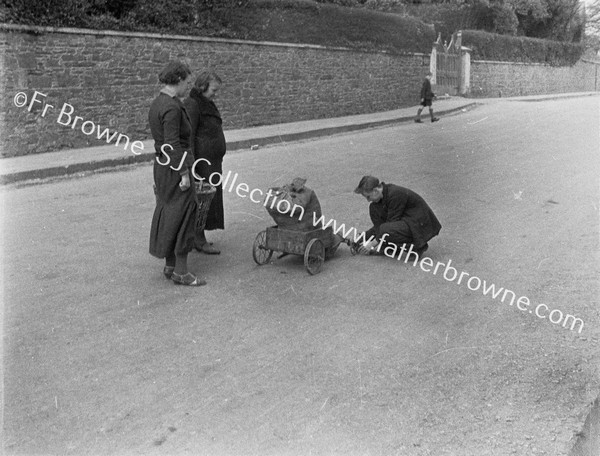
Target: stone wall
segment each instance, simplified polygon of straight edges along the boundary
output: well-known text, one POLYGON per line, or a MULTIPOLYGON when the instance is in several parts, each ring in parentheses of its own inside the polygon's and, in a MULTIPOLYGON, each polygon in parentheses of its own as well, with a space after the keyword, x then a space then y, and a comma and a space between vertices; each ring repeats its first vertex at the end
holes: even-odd
MULTIPOLYGON (((394 55, 387 53, 369 53, 307 45, 292 45, 150 34, 0 25, 0 51, 3 56, 1 97, 3 105, 0 117, 0 151, 3 157, 17 156, 101 144, 95 133, 82 135, 81 124, 88 120, 87 131, 93 128, 92 124, 129 136, 132 141, 150 138, 147 117, 148 107, 160 88, 157 75, 168 60, 182 60, 190 64, 194 73, 210 68, 217 71, 224 83, 216 102, 222 113, 226 129, 375 112, 416 105, 423 75, 429 69, 429 56, 420 54, 394 55), (31 100, 35 90, 46 95, 37 97, 51 106, 43 117, 44 103, 34 103, 31 110, 15 105, 14 96, 21 91, 31 100), (72 106, 71 118, 81 117, 75 128, 57 123, 61 109, 71 110, 65 103, 72 106)), ((63 114, 63 124, 70 119, 63 114)))
MULTIPOLYGON (((107 144, 98 140, 96 133, 84 134, 80 128, 85 121, 88 133, 94 126, 128 136, 131 141, 149 139, 147 118, 148 107, 160 88, 156 76, 167 61, 178 59, 188 62, 195 73, 208 68, 216 70, 225 82, 216 101, 223 115, 225 129, 230 129, 382 111, 417 105, 423 75, 429 70, 430 56, 421 54, 366 53, 341 48, 150 34, 23 26, 0 24, 0 52, 2 56, 0 95, 3 104, 0 113, 0 155, 4 158, 71 148, 107 144), (30 104, 35 91, 46 94, 38 97, 42 102, 17 108, 14 97, 22 92, 30 104), (58 124, 62 108, 81 118, 76 126, 58 124)), ((469 96, 480 97, 512 96, 591 91, 598 91, 598 64, 582 60, 572 67, 553 67, 547 65, 481 61, 471 61, 469 96)), ((63 123, 70 119, 64 114, 63 123)))
POLYGON ((530 64, 503 62, 482 61, 475 60, 470 62, 470 87, 469 96, 480 97, 503 97, 576 92, 598 91, 600 88, 598 78, 598 63, 581 60, 576 64, 570 67, 557 67, 541 64, 530 64))

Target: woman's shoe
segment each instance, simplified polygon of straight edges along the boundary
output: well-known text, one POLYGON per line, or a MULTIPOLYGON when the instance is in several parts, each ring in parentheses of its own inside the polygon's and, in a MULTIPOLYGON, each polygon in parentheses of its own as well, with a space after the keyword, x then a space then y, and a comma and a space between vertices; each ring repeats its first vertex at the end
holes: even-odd
POLYGON ((165 266, 163 270, 163 272, 165 276, 167 279, 171 279, 172 276, 175 268, 172 266, 165 266))
POLYGON ((181 275, 174 273, 172 274, 171 278, 176 285, 197 286, 201 286, 206 285, 206 281, 200 279, 191 273, 188 272, 187 274, 181 275))

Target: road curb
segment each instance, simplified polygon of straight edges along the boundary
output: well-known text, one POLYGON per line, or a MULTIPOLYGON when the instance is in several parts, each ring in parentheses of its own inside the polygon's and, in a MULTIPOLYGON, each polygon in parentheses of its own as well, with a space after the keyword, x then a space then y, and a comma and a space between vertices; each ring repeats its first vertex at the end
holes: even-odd
POLYGON ((150 161, 155 154, 147 153, 139 155, 126 155, 122 157, 114 158, 103 160, 78 163, 62 166, 31 170, 7 174, 0 177, 0 185, 6 185, 24 181, 57 177, 72 175, 79 173, 132 164, 150 161))
MULTIPOLYGON (((381 120, 353 124, 343 125, 301 132, 270 136, 256 139, 243 140, 232 143, 232 147, 228 144, 228 150, 236 150, 250 148, 253 146, 264 146, 278 143, 298 141, 313 138, 348 132, 356 131, 364 129, 381 127, 398 123, 412 122, 416 116, 412 115, 410 116, 404 116, 381 120)), ((481 103, 473 102, 459 107, 435 112, 440 115, 445 115, 472 109, 481 103)))
POLYGON ((575 98, 589 97, 594 96, 599 96, 600 93, 596 92, 585 92, 587 93, 563 94, 558 94, 547 96, 543 96, 541 95, 536 97, 532 96, 528 98, 498 98, 498 100, 512 101, 517 102, 540 102, 552 100, 575 98))
MULTIPOLYGON (((113 168, 152 161, 155 157, 154 153, 149 152, 138 155, 125 155, 121 157, 70 164, 65 166, 58 166, 12 173, 0 176, 0 185, 7 185, 25 181, 50 178, 61 177, 109 168, 113 168)), ((350 124, 278 135, 227 142, 227 150, 232 151, 248 149, 256 146, 261 147, 273 144, 298 141, 371 128, 381 127, 398 123, 412 122, 415 116, 403 116, 388 119, 350 124)), ((482 103, 473 102, 451 109, 438 111, 438 115, 447 115, 472 109, 482 103)))

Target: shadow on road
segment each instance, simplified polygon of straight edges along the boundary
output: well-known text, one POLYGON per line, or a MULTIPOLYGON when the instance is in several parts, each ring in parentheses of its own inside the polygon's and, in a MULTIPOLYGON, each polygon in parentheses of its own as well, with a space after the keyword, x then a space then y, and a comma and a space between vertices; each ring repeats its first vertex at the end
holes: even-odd
POLYGON ((600 455, 600 397, 595 400, 595 402, 586 420, 584 427, 577 440, 569 456, 589 456, 600 455))

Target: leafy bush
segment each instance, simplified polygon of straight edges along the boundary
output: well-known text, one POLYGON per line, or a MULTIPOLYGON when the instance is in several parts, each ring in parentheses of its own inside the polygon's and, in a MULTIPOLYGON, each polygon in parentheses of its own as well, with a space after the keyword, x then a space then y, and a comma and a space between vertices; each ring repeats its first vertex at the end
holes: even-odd
POLYGON ((122 17, 135 7, 137 0, 91 0, 90 6, 86 11, 88 15, 92 17, 97 16, 102 16, 106 17, 111 16, 117 19, 122 17))
POLYGON ((49 0, 34 2, 30 0, 3 0, 3 11, 4 21, 8 23, 13 23, 46 26, 61 26, 65 27, 80 26, 85 22, 87 12, 92 6, 89 1, 85 0, 81 1, 75 0, 49 0))
POLYGON ((197 0, 197 5, 200 10, 212 10, 216 8, 232 8, 246 6, 250 0, 197 0))
POLYGON ((121 24, 117 28, 126 30, 135 29, 148 25, 151 30, 162 28, 165 32, 170 27, 193 25, 197 20, 199 14, 216 9, 245 7, 250 0, 84 0, 45 0, 41 1, 23 0, 3 0, 0 10, 0 17, 4 22, 31 25, 63 27, 73 26, 78 27, 101 27, 103 23, 114 27, 115 23, 121 24))
POLYGON ((381 11, 392 12, 402 11, 404 6, 405 2, 404 0, 366 0, 363 5, 367 8, 381 11))
POLYGON ((315 0, 316 2, 321 3, 325 3, 349 7, 355 7, 359 6, 365 2, 365 0, 315 0))
POLYGON ((472 49, 472 59, 477 60, 488 60, 518 62, 545 63, 557 66, 573 65, 579 60, 584 50, 584 46, 577 43, 570 43, 532 38, 501 35, 474 30, 463 30, 462 35, 462 44, 472 49))
POLYGON ((452 34, 458 30, 473 29, 477 29, 480 15, 480 10, 487 7, 484 3, 479 1, 472 4, 445 3, 439 4, 409 4, 405 5, 405 14, 412 16, 425 22, 433 24, 437 33, 441 34, 442 38, 449 40, 452 34))
POLYGON ((489 9, 488 15, 491 23, 491 27, 485 30, 495 33, 509 35, 516 35, 518 26, 518 19, 513 9, 504 3, 494 3, 489 9))
POLYGON ((392 52, 430 52, 435 36, 433 28, 413 18, 404 18, 398 15, 359 8, 346 8, 331 4, 320 4, 310 1, 288 0, 252 0, 247 8, 214 11, 214 15, 223 23, 227 20, 227 37, 243 39, 300 43, 346 47, 367 50, 384 50, 392 52))
POLYGON ((126 22, 134 24, 142 24, 147 27, 147 31, 176 30, 182 26, 194 24, 198 16, 198 12, 195 0, 168 0, 170 1, 137 0, 135 7, 129 13, 126 18, 126 22))

